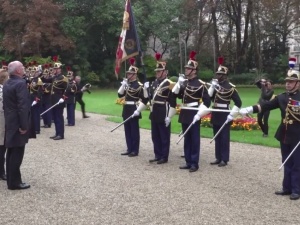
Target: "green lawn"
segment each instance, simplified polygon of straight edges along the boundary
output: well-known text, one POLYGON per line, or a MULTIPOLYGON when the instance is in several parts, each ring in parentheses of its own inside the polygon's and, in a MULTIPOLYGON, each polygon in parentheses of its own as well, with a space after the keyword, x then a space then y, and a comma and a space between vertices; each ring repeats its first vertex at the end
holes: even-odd
MULTIPOLYGON (((86 104, 86 108, 87 112, 89 112, 107 115, 111 115, 107 120, 118 123, 122 122, 121 114, 122 110, 122 106, 115 103, 118 97, 117 94, 117 90, 107 90, 93 89, 91 94, 84 93, 84 100, 86 104)), ((247 131, 231 131, 231 141, 244 143, 248 143, 267 146, 274 147, 279 147, 278 141, 273 137, 275 133, 280 122, 280 113, 278 109, 272 111, 270 115, 269 122, 269 138, 263 138, 261 130, 247 131)), ((252 88, 238 88, 239 93, 243 103, 243 107, 251 105, 256 104, 260 95, 260 90, 254 87, 252 88)), ((140 128, 150 129, 149 111, 145 111, 141 114, 143 118, 140 121, 140 128)), ((181 129, 181 124, 178 123, 178 116, 176 115, 172 120, 172 133, 180 133, 181 129)), ((203 137, 212 138, 213 136, 212 128, 207 128, 201 127, 201 136, 203 137)), ((278 94, 284 91, 281 89, 275 89, 275 94, 278 94)), ((77 105, 77 109, 79 110, 79 105, 77 105)), ((255 113, 252 117, 256 117, 255 113)))

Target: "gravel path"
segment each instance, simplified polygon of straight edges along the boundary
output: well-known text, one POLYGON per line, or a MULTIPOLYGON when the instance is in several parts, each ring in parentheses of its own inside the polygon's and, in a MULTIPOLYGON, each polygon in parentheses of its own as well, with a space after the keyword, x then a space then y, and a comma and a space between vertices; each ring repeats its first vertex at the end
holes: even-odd
POLYGON ((152 142, 149 130, 141 130, 141 139, 140 156, 132 158, 120 155, 125 149, 124 131, 122 126, 111 134, 110 130, 117 124, 104 120, 107 116, 92 114, 90 119, 80 119, 80 113, 76 112, 77 123, 75 127, 66 127, 65 140, 61 141, 54 141, 49 139, 54 129, 42 129, 41 133, 36 140, 31 140, 27 146, 22 167, 23 180, 31 184, 31 189, 19 191, 8 191, 4 181, 0 181, 0 224, 10 225, 23 224, 71 224, 117 224, 219 224, 272 224, 285 225, 300 224, 300 201, 292 201, 287 197, 275 196, 274 191, 281 188, 282 172, 277 172, 281 162, 279 149, 236 143, 231 143, 231 160, 228 166, 223 168, 208 165, 214 158, 214 145, 209 143, 209 139, 201 139, 201 149, 200 170, 194 173, 179 170, 179 166, 184 164, 184 159, 181 158, 183 141, 177 146, 178 135, 172 135, 169 163, 161 165, 149 164, 148 160, 153 158, 152 142))

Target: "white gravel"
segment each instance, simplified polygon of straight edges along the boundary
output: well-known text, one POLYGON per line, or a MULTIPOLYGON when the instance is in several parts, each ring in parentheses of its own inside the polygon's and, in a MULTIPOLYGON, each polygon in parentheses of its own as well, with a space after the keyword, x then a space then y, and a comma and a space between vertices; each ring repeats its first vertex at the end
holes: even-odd
POLYGON ((141 130, 141 139, 140 156, 132 158, 119 154, 126 150, 123 126, 112 133, 110 131, 117 124, 104 120, 107 116, 92 114, 90 119, 81 119, 81 112, 76 112, 76 127, 66 127, 65 139, 61 141, 53 141, 48 138, 54 134, 54 128, 46 129, 42 128, 41 133, 36 140, 31 140, 27 146, 22 167, 22 176, 24 181, 30 183, 32 187, 28 190, 16 191, 11 191, 6 188, 6 182, 0 180, 0 224, 7 225, 26 224, 84 224, 139 224, 270 224, 287 225, 300 224, 300 201, 291 201, 288 196, 284 197, 274 195, 274 191, 281 188, 282 176, 282 171, 278 172, 281 161, 279 149, 236 143, 231 143, 231 160, 227 167, 221 168, 209 164, 214 158, 214 144, 209 144, 209 139, 201 138, 201 159, 199 172, 191 173, 179 169, 179 165, 184 165, 184 159, 180 157, 182 153, 182 141, 177 146, 178 135, 172 135, 169 163, 161 165, 147 163, 149 159, 153 158, 153 151, 150 130, 141 130))

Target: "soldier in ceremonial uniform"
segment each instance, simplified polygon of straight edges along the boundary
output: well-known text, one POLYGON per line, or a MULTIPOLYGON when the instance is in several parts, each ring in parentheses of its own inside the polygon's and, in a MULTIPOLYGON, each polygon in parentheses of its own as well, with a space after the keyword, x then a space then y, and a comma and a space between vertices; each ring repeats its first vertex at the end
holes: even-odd
POLYGON ((68 70, 67 76, 69 80, 69 83, 65 94, 66 98, 65 100, 67 112, 67 118, 68 124, 67 122, 66 126, 74 126, 75 124, 75 103, 76 105, 75 99, 75 95, 77 91, 77 85, 74 79, 74 75, 73 72, 70 67, 67 67, 67 72, 68 70))
POLYGON ((300 198, 300 145, 296 145, 300 142, 300 93, 299 89, 300 85, 300 72, 293 69, 296 61, 295 57, 289 59, 290 68, 285 79, 286 92, 280 94, 270 101, 264 102, 260 104, 247 107, 240 110, 241 114, 245 115, 248 113, 255 113, 267 111, 267 110, 280 109, 281 113, 281 122, 274 137, 280 142, 282 161, 283 163, 296 147, 296 149, 284 165, 284 174, 282 186, 282 190, 274 192, 277 195, 290 195, 290 200, 296 200, 300 198))
POLYGON ((42 89, 43 83, 40 77, 41 72, 39 68, 35 66, 33 66, 31 71, 32 77, 31 77, 29 86, 31 101, 32 105, 31 108, 32 118, 36 134, 40 134, 40 121, 41 103, 41 99, 43 90, 42 89))
POLYGON ((140 138, 139 123, 139 119, 141 119, 141 111, 146 109, 146 105, 148 100, 144 93, 143 85, 137 80, 137 76, 138 68, 134 66, 134 62, 135 62, 134 58, 130 58, 130 63, 131 65, 126 73, 126 78, 120 83, 122 84, 118 91, 118 95, 121 99, 121 97, 125 97, 125 102, 123 108, 122 116, 124 121, 130 117, 131 119, 124 123, 125 135, 127 147, 127 151, 120 155, 128 155, 129 157, 133 157, 138 156, 139 152, 140 138))
POLYGON ((204 82, 197 78, 198 63, 195 60, 195 56, 196 54, 193 50, 190 55, 190 59, 185 67, 185 75, 186 81, 181 75, 178 80, 178 81, 172 90, 175 96, 182 99, 183 106, 190 107, 194 107, 199 109, 197 113, 197 110, 181 109, 179 117, 179 121, 182 125, 182 130, 184 134, 190 125, 191 125, 190 129, 187 132, 184 137, 184 152, 186 164, 185 166, 181 166, 180 169, 187 169, 191 172, 197 171, 199 167, 200 147, 200 118, 210 112, 206 110, 210 105, 210 98, 207 92, 207 89, 204 82))
MULTIPOLYGON (((151 111, 150 115, 151 125, 151 134, 154 148, 154 152, 155 158, 148 161, 151 163, 156 161, 158 165, 159 164, 167 163, 168 161, 170 145, 170 135, 171 131, 170 120, 171 117, 176 114, 176 99, 172 95, 173 82, 167 78, 168 71, 166 68, 166 62, 160 61, 161 55, 157 52, 155 56, 156 57, 157 63, 155 71, 156 73, 156 80, 151 84, 149 94, 150 94, 149 98, 151 102, 151 111)), ((147 82, 143 85, 148 88, 150 82, 147 82)))
MULTIPOLYGON (((42 96, 42 112, 46 111, 47 110, 51 107, 51 92, 52 82, 44 82, 43 84, 42 91, 43 89, 42 96)), ((52 112, 51 110, 42 115, 44 126, 41 127, 45 128, 50 128, 52 123, 52 112)), ((43 77, 47 80, 51 79, 50 69, 52 69, 49 64, 45 64, 42 76, 43 77)))
POLYGON ((230 127, 234 118, 238 113, 238 111, 242 104, 240 97, 234 85, 228 81, 228 68, 222 65, 224 60, 223 57, 219 57, 219 63, 220 65, 216 73, 216 79, 213 79, 210 88, 207 90, 212 100, 213 105, 212 105, 214 109, 224 109, 228 110, 230 105, 231 100, 235 103, 230 113, 226 112, 212 112, 211 117, 211 122, 213 126, 213 132, 215 136, 219 130, 222 129, 215 139, 215 154, 216 160, 213 162, 211 162, 211 165, 217 165, 220 167, 226 166, 229 160, 230 150, 230 127))
POLYGON ((51 90, 51 102, 52 106, 55 105, 51 110, 52 110, 52 114, 55 126, 55 135, 51 136, 50 138, 54 140, 59 140, 64 139, 64 118, 63 114, 65 103, 64 104, 65 98, 65 91, 68 85, 68 79, 66 76, 62 75, 62 69, 61 71, 62 64, 56 60, 58 60, 57 56, 56 55, 53 60, 54 60, 54 68, 53 66, 54 73, 54 77, 53 77, 49 79, 44 78, 43 82, 48 82, 52 81, 51 90))

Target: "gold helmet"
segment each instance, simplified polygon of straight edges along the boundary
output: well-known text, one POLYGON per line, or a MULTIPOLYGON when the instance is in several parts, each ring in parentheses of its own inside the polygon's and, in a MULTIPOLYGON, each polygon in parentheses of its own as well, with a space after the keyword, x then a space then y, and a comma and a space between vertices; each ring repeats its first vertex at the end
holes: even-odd
POLYGON ((2 68, 0 69, 7 70, 8 69, 7 64, 5 60, 2 60, 2 68))
POLYGON ((129 61, 131 66, 129 68, 127 72, 126 70, 126 73, 130 73, 137 74, 138 70, 138 69, 135 65, 134 67, 135 61, 135 59, 134 58, 130 58, 130 60, 129 61))
POLYGON ((290 69, 288 70, 287 75, 285 79, 286 80, 296 81, 300 81, 300 72, 294 69, 297 59, 295 58, 289 58, 289 65, 290 69))
POLYGON ((195 70, 196 70, 198 66, 198 62, 195 61, 195 57, 197 53, 195 51, 191 51, 193 52, 190 52, 190 58, 188 62, 187 61, 187 65, 185 65, 185 68, 189 68, 195 70))
POLYGON ((218 60, 218 62, 219 66, 217 72, 216 70, 216 74, 221 74, 228 75, 228 68, 224 66, 222 66, 224 62, 224 58, 223 57, 219 57, 218 60))
POLYGON ((69 66, 67 66, 66 70, 67 68, 67 76, 69 77, 73 76, 74 72, 73 74, 73 71, 71 71, 71 67, 69 66))
POLYGON ((53 56, 53 58, 52 58, 54 62, 54 66, 53 67, 54 69, 59 68, 60 68, 64 65, 62 63, 58 61, 58 56, 53 56))
POLYGON ((166 69, 166 65, 167 63, 162 61, 158 61, 161 59, 161 55, 160 53, 156 53, 155 55, 156 61, 157 59, 156 69, 153 71, 162 71, 166 69))

